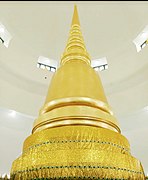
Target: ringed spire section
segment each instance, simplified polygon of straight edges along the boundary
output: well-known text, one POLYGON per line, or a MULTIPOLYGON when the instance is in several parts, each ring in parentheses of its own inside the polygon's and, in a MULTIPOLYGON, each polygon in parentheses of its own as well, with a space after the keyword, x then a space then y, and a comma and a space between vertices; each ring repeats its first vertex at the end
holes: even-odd
POLYGON ((68 61, 71 60, 81 60, 89 64, 90 64, 90 57, 86 49, 84 41, 80 27, 79 17, 78 14, 77 7, 75 4, 74 11, 71 27, 68 41, 64 52, 61 58, 61 65, 62 65, 68 61))

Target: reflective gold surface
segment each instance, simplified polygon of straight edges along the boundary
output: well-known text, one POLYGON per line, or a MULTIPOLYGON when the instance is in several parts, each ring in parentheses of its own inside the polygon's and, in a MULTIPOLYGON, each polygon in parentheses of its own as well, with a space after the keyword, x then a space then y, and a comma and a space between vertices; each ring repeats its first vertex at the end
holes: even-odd
POLYGON ((131 179, 143 180, 144 178, 143 170, 139 161, 130 155, 129 143, 125 137, 120 134, 107 129, 91 127, 81 126, 69 126, 52 129, 47 129, 36 133, 27 138, 24 144, 23 153, 21 157, 14 161, 12 168, 13 170, 12 174, 15 178, 13 179, 25 179, 39 177, 41 178, 46 177, 56 178, 59 177, 70 177, 68 176, 77 177, 83 177, 108 178, 131 179))
POLYGON ((11 179, 16 180, 31 180, 47 178, 48 179, 98 179, 139 180, 144 180, 145 176, 140 162, 130 154, 130 146, 128 141, 125 137, 121 135, 119 125, 107 101, 102 85, 101 81, 97 73, 90 67, 90 58, 85 46, 81 31, 76 6, 75 8, 69 38, 64 52, 61 58, 61 65, 52 78, 48 91, 45 103, 39 112, 39 116, 35 121, 33 126, 32 135, 27 138, 24 143, 22 155, 13 162, 11 172, 11 179))
POLYGON ((111 106, 110 108, 108 104, 107 104, 102 101, 96 100, 88 97, 82 97, 84 96, 79 97, 71 97, 58 99, 51 101, 47 103, 46 102, 46 106, 44 106, 43 110, 40 111, 40 114, 43 114, 47 112, 56 108, 65 106, 74 105, 83 105, 97 108, 102 110, 113 115, 113 112, 111 110, 111 106))
POLYGON ((104 120, 104 122, 108 121, 112 121, 119 130, 119 125, 111 110, 110 106, 108 105, 107 101, 101 82, 97 73, 92 69, 90 65, 88 65, 84 62, 79 60, 71 60, 60 67, 53 77, 51 83, 49 87, 48 93, 45 104, 41 109, 38 119, 34 123, 34 129, 38 129, 36 127, 44 121, 48 121, 53 118, 57 118, 65 115, 65 117, 76 116, 92 116, 96 118, 104 120))
POLYGON ((23 152, 27 150, 29 148, 36 145, 36 144, 40 144, 49 140, 58 139, 62 140, 63 139, 71 140, 78 139, 85 139, 94 140, 105 141, 109 142, 113 144, 117 144, 122 147, 129 150, 127 151, 130 151, 130 146, 128 140, 122 135, 118 133, 107 129, 95 127, 83 126, 64 126, 66 127, 62 127, 56 128, 46 129, 42 131, 37 132, 32 135, 31 135, 25 140, 23 148, 23 152))
POLYGON ((119 132, 121 130, 119 129, 118 128, 118 127, 111 123, 103 121, 100 120, 102 119, 95 119, 91 117, 65 117, 67 116, 64 117, 53 119, 49 121, 45 121, 44 123, 38 124, 39 125, 35 127, 32 131, 33 133, 39 131, 43 130, 44 129, 58 127, 64 126, 77 125, 82 125, 89 126, 100 127, 115 131, 115 132, 119 132))
POLYGON ((71 28, 67 45, 61 58, 61 65, 57 71, 54 75, 51 81, 44 106, 40 109, 39 117, 35 120, 32 133, 48 128, 60 126, 70 125, 71 124, 97 126, 120 132, 119 124, 114 116, 105 96, 101 81, 97 73, 90 65, 90 59, 86 49, 80 28, 80 24, 76 7, 75 6, 74 13, 71 28))
MULTIPOLYGON (((75 103, 70 103, 74 101, 71 99, 69 97, 69 101, 71 100, 71 102, 66 102, 68 103, 56 105, 54 101, 52 101, 51 109, 48 113, 48 111, 45 113, 41 113, 39 117, 34 123, 33 133, 45 128, 44 124, 45 125, 46 123, 46 128, 48 127, 59 126, 59 121, 63 121, 63 125, 67 124, 71 124, 67 122, 69 121, 72 124, 80 124, 87 125, 89 120, 89 125, 95 126, 99 126, 101 125, 100 122, 104 123, 104 126, 102 123, 102 127, 107 127, 105 128, 111 129, 115 131, 120 132, 119 126, 117 121, 113 115, 112 114, 111 116, 112 112, 109 112, 109 113, 104 111, 105 110, 107 111, 108 107, 107 106, 103 106, 104 104, 98 101, 98 107, 96 106, 95 108, 95 104, 87 103, 85 104, 84 98, 81 99, 82 103, 76 99, 74 98, 76 100, 75 103), (77 120, 74 123, 73 119, 77 120), (42 126, 44 127, 40 128, 38 128, 42 126), (57 108, 53 108, 53 106, 55 107, 57 108), (99 107, 100 105, 100 109, 99 107), (53 123, 54 121, 54 125, 53 123)), ((62 126, 62 122, 60 122, 60 126, 62 126)), ((62 101, 64 102, 63 98, 62 101)))

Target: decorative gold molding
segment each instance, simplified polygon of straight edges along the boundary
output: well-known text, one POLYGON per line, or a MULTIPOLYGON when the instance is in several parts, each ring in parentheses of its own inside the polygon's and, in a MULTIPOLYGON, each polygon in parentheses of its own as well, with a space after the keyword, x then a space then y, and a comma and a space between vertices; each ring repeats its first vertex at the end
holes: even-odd
POLYGON ((67 106, 76 105, 81 105, 97 108, 103 110, 103 111, 108 113, 112 115, 113 115, 113 112, 111 111, 111 107, 107 104, 101 101, 87 97, 70 97, 66 98, 56 99, 45 104, 43 108, 40 111, 40 115, 52 110, 56 108, 67 106))
POLYGON ((119 133, 121 132, 118 126, 111 122, 97 118, 93 117, 85 116, 80 117, 82 116, 67 116, 62 117, 59 117, 55 118, 45 121, 41 122, 43 123, 38 124, 33 128, 32 133, 36 133, 34 132, 40 131, 44 129, 57 127, 73 125, 83 125, 88 126, 101 127, 109 129, 119 133))

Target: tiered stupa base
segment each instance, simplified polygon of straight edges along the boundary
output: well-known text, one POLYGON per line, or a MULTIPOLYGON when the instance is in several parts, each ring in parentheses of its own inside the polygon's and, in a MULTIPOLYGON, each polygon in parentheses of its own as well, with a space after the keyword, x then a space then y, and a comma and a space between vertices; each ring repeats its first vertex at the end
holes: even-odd
POLYGON ((11 173, 11 179, 15 180, 19 180, 60 179, 104 179, 109 180, 113 179, 120 180, 144 180, 144 173, 141 165, 138 160, 131 156, 130 151, 129 144, 126 138, 120 134, 107 129, 95 127, 87 126, 64 126, 62 127, 52 128, 43 130, 35 133, 27 138, 25 142, 24 141, 23 153, 20 157, 13 162, 11 173))

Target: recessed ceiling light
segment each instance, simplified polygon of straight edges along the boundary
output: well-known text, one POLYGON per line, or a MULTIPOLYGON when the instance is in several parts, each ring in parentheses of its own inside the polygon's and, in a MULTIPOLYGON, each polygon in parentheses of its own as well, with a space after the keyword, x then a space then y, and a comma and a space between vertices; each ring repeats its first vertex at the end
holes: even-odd
POLYGON ((95 71, 99 71, 99 67, 95 67, 94 69, 95 71))
POLYGON ((40 64, 37 64, 37 68, 41 67, 40 66, 40 64))
POLYGON ((45 69, 45 65, 41 64, 40 67, 41 69, 45 69))
POLYGON ((105 67, 101 66, 99 68, 100 71, 104 70, 104 68, 105 67))
POLYGON ((108 64, 105 64, 105 69, 108 69, 108 64))
POLYGON ((51 67, 50 71, 53 72, 57 71, 56 70, 55 68, 51 67))
POLYGON ((49 72, 50 71, 50 67, 48 66, 46 66, 46 68, 49 72))

